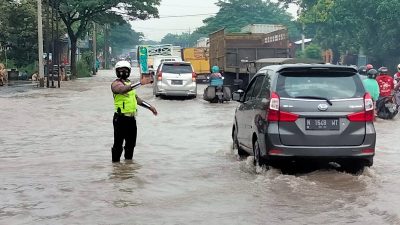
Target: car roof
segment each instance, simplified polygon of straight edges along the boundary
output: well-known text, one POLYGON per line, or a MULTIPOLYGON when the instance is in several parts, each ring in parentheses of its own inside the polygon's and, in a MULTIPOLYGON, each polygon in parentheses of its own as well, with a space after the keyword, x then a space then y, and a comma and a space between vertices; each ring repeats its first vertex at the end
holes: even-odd
POLYGON ((178 64, 191 65, 191 63, 190 62, 180 61, 166 61, 161 64, 163 65, 168 64, 172 64, 173 65, 178 64))
POLYGON ((346 72, 357 73, 358 71, 353 67, 349 66, 345 66, 328 64, 285 64, 283 65, 274 65, 266 66, 260 69, 259 71, 272 70, 276 72, 288 72, 303 71, 316 70, 320 70, 336 72, 346 72))

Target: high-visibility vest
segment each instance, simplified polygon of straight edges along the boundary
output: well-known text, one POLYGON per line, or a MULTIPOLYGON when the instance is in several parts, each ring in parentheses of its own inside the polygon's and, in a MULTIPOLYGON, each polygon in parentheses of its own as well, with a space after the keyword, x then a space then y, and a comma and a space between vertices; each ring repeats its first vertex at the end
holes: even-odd
MULTIPOLYGON (((119 108, 121 113, 135 113, 137 112, 137 108, 136 91, 134 90, 132 90, 124 94, 114 94, 114 98, 115 112, 119 112, 119 108)), ((126 85, 131 85, 131 81, 127 81, 123 83, 126 85)))

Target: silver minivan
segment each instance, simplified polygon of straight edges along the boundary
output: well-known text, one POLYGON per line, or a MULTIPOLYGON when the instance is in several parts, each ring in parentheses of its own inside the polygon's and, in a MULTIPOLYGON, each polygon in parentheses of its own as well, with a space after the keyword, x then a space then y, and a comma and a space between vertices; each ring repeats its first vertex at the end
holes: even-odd
POLYGON ((350 67, 327 65, 298 65, 280 65, 263 67, 254 77, 246 90, 239 90, 233 94, 233 99, 241 103, 236 111, 232 131, 233 142, 238 150, 239 155, 251 154, 255 156, 255 163, 261 166, 267 164, 271 165, 308 159, 339 163, 343 169, 350 171, 358 171, 365 166, 372 166, 375 153, 376 135, 373 122, 374 118, 374 110, 372 98, 366 91, 356 70, 350 67))
POLYGON ((188 62, 163 62, 158 68, 155 74, 153 94, 157 97, 160 96, 170 96, 197 97, 197 90, 196 75, 191 64, 188 62))

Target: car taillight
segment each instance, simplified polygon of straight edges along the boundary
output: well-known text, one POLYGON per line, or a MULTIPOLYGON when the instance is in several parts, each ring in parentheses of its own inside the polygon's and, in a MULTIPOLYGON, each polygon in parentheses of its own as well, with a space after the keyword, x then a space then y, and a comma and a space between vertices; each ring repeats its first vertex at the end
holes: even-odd
POLYGON ((157 74, 157 80, 160 81, 162 80, 162 71, 159 71, 157 74))
POLYGON ((192 72, 192 81, 194 81, 195 83, 196 79, 197 74, 194 72, 192 72))
POLYGON ((374 119, 374 106, 373 101, 369 93, 366 93, 364 96, 364 109, 362 112, 358 112, 351 114, 347 116, 348 120, 352 122, 372 122, 374 119))
POLYGON ((272 122, 279 122, 277 121, 284 122, 294 122, 298 119, 299 115, 295 114, 289 112, 285 112, 280 110, 280 101, 279 96, 277 93, 273 92, 274 93, 271 93, 270 103, 267 117, 267 121, 272 122))
POLYGON ((362 154, 375 154, 375 149, 363 149, 362 152, 362 154))

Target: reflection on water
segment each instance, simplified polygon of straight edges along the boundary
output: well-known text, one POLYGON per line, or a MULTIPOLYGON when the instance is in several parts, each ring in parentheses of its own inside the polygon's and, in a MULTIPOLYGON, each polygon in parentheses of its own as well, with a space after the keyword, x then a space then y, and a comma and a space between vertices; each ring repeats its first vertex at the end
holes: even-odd
POLYGON ((125 160, 124 162, 118 163, 113 163, 112 166, 112 171, 109 175, 109 178, 112 180, 119 180, 121 181, 129 179, 135 178, 135 175, 141 167, 141 165, 133 160, 125 160))

